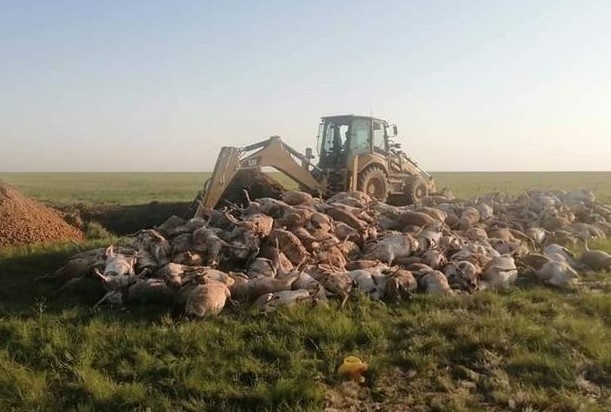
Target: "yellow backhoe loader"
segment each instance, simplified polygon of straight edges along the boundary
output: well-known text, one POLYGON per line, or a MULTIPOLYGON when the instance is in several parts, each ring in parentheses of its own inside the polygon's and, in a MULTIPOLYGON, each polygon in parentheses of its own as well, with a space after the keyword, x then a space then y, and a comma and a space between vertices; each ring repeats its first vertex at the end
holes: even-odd
POLYGON ((308 148, 305 154, 300 153, 283 142, 279 136, 272 136, 267 140, 244 147, 222 147, 212 175, 206 182, 195 203, 198 211, 219 206, 224 194, 238 173, 268 167, 275 168, 296 182, 301 190, 325 197, 341 191, 362 191, 377 199, 401 205, 414 203, 435 191, 435 183, 431 175, 422 169, 401 150, 397 138, 397 127, 384 120, 366 116, 343 115, 323 117, 320 124, 317 144, 319 159, 317 164, 313 163, 312 149, 308 148))

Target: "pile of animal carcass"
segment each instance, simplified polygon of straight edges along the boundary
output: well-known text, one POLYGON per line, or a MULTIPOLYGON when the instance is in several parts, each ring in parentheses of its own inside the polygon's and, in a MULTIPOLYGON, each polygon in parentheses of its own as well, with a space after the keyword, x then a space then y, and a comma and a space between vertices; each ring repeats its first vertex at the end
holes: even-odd
POLYGON ((611 269, 611 256, 602 251, 588 250, 578 259, 563 246, 572 240, 607 236, 611 231, 611 208, 595 201, 591 191, 552 192, 532 191, 514 198, 496 193, 466 201, 441 197, 428 197, 419 205, 396 207, 373 200, 361 192, 340 193, 323 202, 303 192, 292 191, 282 194, 281 199, 261 198, 240 207, 204 211, 203 217, 186 220, 173 216, 156 228, 138 231, 125 246, 88 251, 72 257, 53 277, 66 282, 63 290, 77 291, 81 285, 95 281, 99 289, 100 301, 116 305, 150 303, 179 307, 186 315, 200 316, 219 313, 230 300, 265 312, 297 304, 318 304, 335 297, 341 307, 353 294, 364 294, 375 300, 394 302, 406 300, 416 292, 434 294, 470 293, 483 289, 502 289, 513 285, 519 273, 555 287, 566 287, 578 278, 577 271, 611 269))

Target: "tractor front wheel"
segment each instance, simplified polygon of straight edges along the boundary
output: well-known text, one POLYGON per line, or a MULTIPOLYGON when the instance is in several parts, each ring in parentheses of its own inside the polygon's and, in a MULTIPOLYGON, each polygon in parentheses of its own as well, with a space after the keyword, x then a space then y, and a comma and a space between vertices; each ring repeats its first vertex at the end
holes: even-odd
POLYGON ((420 178, 416 178, 410 181, 406 187, 405 195, 406 195, 408 205, 420 202, 421 200, 429 195, 429 189, 426 183, 420 178))
POLYGON ((360 174, 358 189, 373 198, 385 203, 388 196, 388 183, 386 175, 382 169, 378 167, 371 167, 360 174))

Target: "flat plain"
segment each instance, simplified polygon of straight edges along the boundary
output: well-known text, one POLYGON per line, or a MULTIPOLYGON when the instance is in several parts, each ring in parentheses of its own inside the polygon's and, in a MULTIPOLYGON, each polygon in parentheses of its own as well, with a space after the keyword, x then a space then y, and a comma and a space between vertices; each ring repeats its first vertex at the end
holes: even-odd
MULTIPOLYGON (((191 201, 211 174, 203 171, 202 173, 34 173, 0 174, 0 178, 16 186, 27 195, 50 203, 67 204, 82 202, 98 205, 103 204, 129 205, 146 203, 154 200, 161 202, 184 202, 191 201)), ((481 193, 496 191, 516 194, 528 188, 541 188, 570 190, 584 188, 595 190, 601 200, 611 202, 611 172, 433 172, 438 188, 449 186, 457 197, 471 197, 481 193)), ((292 181, 282 174, 274 173, 274 178, 287 187, 294 187, 292 181)))
MULTIPOLYGON (((120 241, 113 236, 84 242, 41 246, 11 247, 0 250, 0 404, 2 410, 153 410, 291 410, 407 410, 420 411, 543 410, 570 411, 611 410, 611 286, 606 273, 587 273, 582 279, 598 286, 560 291, 537 285, 527 273, 520 277, 518 284, 508 291, 446 297, 418 296, 407 304, 385 305, 362 298, 349 301, 345 308, 299 308, 264 316, 242 307, 232 308, 215 318, 188 322, 166 311, 153 308, 92 312, 86 304, 58 300, 53 286, 33 281, 37 276, 53 271, 75 252, 120 241), (362 386, 339 381, 335 371, 347 354, 361 356, 371 367, 362 386)), ((4 174, 0 176, 30 196, 62 206, 80 202, 96 205, 133 205, 151 202, 189 202, 207 177, 203 174, 114 173, 110 174, 4 174)), ((515 194, 533 186, 560 189, 593 188, 600 199, 611 202, 611 173, 436 173, 438 186, 450 186, 457 196, 467 197, 496 190, 515 194)), ((591 245, 611 252, 611 241, 602 241, 591 245)))

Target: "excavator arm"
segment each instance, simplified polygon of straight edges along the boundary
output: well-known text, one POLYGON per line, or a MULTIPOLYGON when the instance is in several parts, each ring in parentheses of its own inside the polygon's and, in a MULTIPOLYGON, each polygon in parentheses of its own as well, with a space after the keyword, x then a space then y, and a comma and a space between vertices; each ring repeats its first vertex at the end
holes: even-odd
POLYGON ((309 168, 316 168, 308 158, 284 143, 279 136, 272 136, 267 140, 250 145, 243 148, 231 147, 222 147, 211 177, 205 184, 201 200, 195 216, 200 216, 200 210, 215 207, 222 197, 225 191, 239 171, 251 169, 257 170, 263 167, 272 167, 282 172, 296 182, 303 188, 313 192, 324 192, 325 183, 315 179, 309 168), (297 160, 301 161, 300 165, 297 160))

